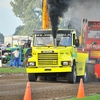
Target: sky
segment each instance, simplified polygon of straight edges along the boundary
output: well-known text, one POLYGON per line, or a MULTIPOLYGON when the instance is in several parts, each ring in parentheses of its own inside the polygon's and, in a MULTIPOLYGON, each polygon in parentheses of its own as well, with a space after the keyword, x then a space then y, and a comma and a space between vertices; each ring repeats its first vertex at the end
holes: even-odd
POLYGON ((0 33, 1 33, 5 36, 13 35, 14 34, 17 27, 24 24, 22 22, 20 19, 20 18, 15 16, 12 10, 12 6, 10 5, 10 1, 12 0, 0 0, 0 33))

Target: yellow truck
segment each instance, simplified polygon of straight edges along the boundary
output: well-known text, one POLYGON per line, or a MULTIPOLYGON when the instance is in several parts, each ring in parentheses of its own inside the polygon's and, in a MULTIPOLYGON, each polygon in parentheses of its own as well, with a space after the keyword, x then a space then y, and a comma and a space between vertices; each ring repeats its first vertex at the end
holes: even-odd
POLYGON ((86 82, 88 78, 87 68, 86 64, 86 60, 88 56, 88 54, 84 53, 77 53, 77 48, 79 45, 79 41, 77 38, 76 31, 73 29, 58 29, 57 34, 57 36, 55 40, 54 41, 51 32, 53 31, 50 29, 46 29, 44 30, 34 31, 33 34, 32 54, 32 57, 28 59, 26 70, 27 74, 28 72, 28 77, 29 81, 33 81, 34 82, 36 81, 38 76, 46 78, 54 78, 56 79, 58 77, 65 77, 68 83, 76 83, 74 82, 79 81, 80 78, 83 78, 83 81, 86 82))

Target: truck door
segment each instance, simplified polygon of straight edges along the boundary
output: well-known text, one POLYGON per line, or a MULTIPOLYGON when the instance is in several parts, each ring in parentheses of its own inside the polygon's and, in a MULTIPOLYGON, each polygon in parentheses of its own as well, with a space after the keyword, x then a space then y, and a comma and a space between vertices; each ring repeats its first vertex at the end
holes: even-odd
POLYGON ((75 45, 75 34, 73 34, 72 39, 73 37, 72 41, 73 40, 72 44, 73 42, 73 54, 72 52, 73 56, 72 54, 73 57, 77 57, 77 47, 75 45))

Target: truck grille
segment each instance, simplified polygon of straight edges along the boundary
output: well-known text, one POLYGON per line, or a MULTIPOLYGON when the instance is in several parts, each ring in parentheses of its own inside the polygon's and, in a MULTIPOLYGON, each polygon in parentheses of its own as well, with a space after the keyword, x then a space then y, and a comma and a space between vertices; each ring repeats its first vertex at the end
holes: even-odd
POLYGON ((38 65, 58 65, 58 53, 39 53, 38 56, 38 65))

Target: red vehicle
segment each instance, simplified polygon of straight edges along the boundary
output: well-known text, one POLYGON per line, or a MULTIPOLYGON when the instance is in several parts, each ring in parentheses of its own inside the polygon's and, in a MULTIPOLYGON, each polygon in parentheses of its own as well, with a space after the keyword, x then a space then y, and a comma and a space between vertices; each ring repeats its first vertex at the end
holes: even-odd
POLYGON ((100 21, 88 21, 87 23, 86 30, 84 34, 84 41, 85 39, 84 44, 84 51, 82 48, 78 48, 78 52, 85 52, 89 53, 89 60, 95 60, 96 63, 95 66, 94 74, 96 75, 96 78, 100 78, 100 21))

